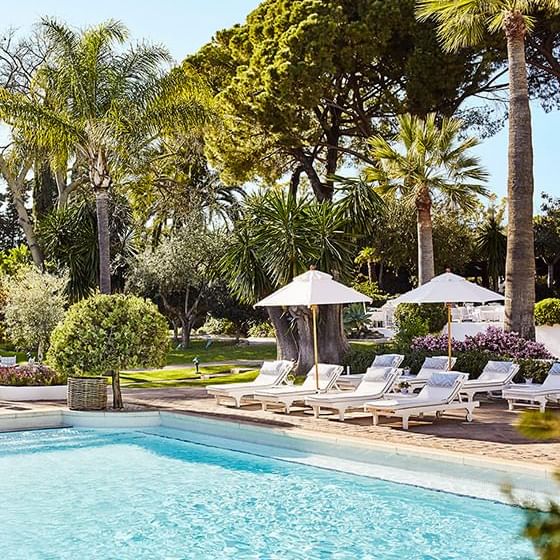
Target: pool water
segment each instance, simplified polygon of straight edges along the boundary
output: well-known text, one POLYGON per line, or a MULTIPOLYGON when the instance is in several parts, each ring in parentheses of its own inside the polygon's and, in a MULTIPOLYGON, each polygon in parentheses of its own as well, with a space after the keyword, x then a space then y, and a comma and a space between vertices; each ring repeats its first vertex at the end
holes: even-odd
POLYGON ((0 434, 0 539, 2 560, 63 559, 130 559, 263 560, 322 559, 345 560, 508 560, 534 558, 530 544, 518 536, 523 522, 523 511, 506 505, 285 462, 181 441, 160 435, 130 431, 108 432, 91 430, 61 429, 0 434))

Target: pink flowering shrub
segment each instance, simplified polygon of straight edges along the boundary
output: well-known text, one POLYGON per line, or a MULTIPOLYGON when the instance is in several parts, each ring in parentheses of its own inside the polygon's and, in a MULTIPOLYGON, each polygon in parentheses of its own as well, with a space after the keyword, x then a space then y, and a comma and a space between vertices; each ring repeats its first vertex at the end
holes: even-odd
MULTIPOLYGON (((542 344, 524 339, 515 333, 503 331, 495 327, 489 327, 485 332, 465 337, 464 341, 452 340, 452 348, 455 353, 472 352, 487 352, 505 358, 510 358, 515 360, 536 359, 552 359, 551 355, 542 344)), ((429 335, 414 338, 411 344, 411 351, 426 353, 447 353, 447 335, 429 335)))
POLYGON ((35 365, 20 365, 8 367, 4 366, 0 366, 0 385, 23 386, 65 385, 67 380, 65 375, 59 374, 52 369, 44 365, 37 364, 35 365))

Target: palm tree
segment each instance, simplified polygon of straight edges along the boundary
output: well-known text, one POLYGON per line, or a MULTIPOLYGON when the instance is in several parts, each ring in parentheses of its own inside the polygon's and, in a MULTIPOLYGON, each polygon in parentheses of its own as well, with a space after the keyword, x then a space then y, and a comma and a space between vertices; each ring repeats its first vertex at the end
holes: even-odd
POLYGON ((509 96, 508 209, 509 222, 506 267, 506 291, 505 330, 515 331, 525 338, 534 338, 535 332, 533 311, 535 299, 535 265, 532 223, 533 217, 533 193, 534 189, 532 135, 525 53, 525 37, 534 28, 535 18, 530 14, 544 11, 556 13, 560 12, 560 0, 418 0, 418 16, 420 20, 434 19, 438 25, 439 35, 446 49, 452 51, 479 44, 487 31, 494 33, 503 33, 506 39, 509 65, 509 96))
POLYGON ((476 251, 486 260, 487 264, 488 273, 492 281, 492 289, 497 292, 498 288, 499 278, 504 275, 507 249, 507 237, 502 224, 504 207, 496 209, 495 205, 491 205, 483 222, 479 227, 476 237, 476 251))
POLYGON ((92 189, 95 193, 99 252, 99 285, 102 293, 111 293, 109 215, 109 193, 113 184, 127 171, 127 166, 145 146, 153 144, 160 129, 174 120, 182 123, 195 116, 200 117, 200 106, 169 95, 163 86, 171 84, 171 79, 163 77, 163 65, 169 61, 167 51, 159 47, 142 44, 123 51, 118 49, 127 40, 127 29, 119 22, 111 20, 83 31, 78 31, 49 19, 42 19, 42 28, 50 49, 50 55, 37 73, 37 100, 4 90, 0 90, 0 114, 18 133, 34 138, 37 144, 48 151, 55 166, 66 168, 67 161, 72 159, 84 162, 92 189), (40 91, 48 91, 48 104, 40 99, 40 91))
POLYGON ((398 131, 391 141, 379 135, 370 139, 372 159, 378 162, 376 166, 364 169, 366 178, 379 183, 378 191, 385 195, 398 194, 415 205, 417 217, 418 261, 419 284, 423 284, 432 279, 435 273, 431 210, 434 196, 441 196, 452 206, 468 211, 475 208, 477 195, 487 195, 487 190, 480 184, 488 177, 476 157, 469 155, 468 151, 479 143, 475 138, 458 139, 462 126, 462 121, 451 118, 443 118, 438 126, 436 114, 430 114, 424 119, 408 114, 398 117, 398 131))

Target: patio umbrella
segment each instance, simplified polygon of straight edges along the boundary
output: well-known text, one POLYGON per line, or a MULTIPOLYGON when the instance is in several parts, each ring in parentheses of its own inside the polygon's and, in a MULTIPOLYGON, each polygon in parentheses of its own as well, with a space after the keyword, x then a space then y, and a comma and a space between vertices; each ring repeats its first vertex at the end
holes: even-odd
POLYGON ((317 327, 317 314, 319 305, 340 304, 362 302, 372 302, 371 298, 334 280, 331 275, 313 269, 296 277, 288 284, 257 303, 255 307, 275 307, 306 306, 312 310, 315 375, 317 389, 319 389, 319 381, 317 327))
POLYGON ((447 272, 433 278, 433 279, 425 284, 402 295, 392 301, 393 304, 397 305, 401 303, 445 303, 447 308, 448 328, 448 351, 449 363, 451 363, 452 348, 451 345, 452 336, 451 317, 451 304, 456 303, 485 303, 491 301, 505 300, 504 296, 471 282, 460 276, 449 272, 447 272))

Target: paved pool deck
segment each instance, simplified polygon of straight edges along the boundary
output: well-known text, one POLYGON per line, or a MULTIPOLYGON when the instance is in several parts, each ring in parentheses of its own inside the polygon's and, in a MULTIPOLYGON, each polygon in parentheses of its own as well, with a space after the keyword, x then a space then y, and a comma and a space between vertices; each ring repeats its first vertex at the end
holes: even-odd
MULTIPOLYGON (((218 406, 212 397, 208 397, 204 388, 163 388, 159 389, 123 389, 126 410, 156 410, 278 427, 284 429, 304 430, 308 432, 320 432, 338 437, 361 438, 393 445, 417 446, 428 449, 471 454, 494 459, 549 466, 560 466, 560 441, 542 441, 528 440, 516 431, 515 424, 520 415, 520 411, 509 412, 503 400, 482 400, 480 408, 475 411, 475 420, 471 423, 465 422, 463 413, 451 412, 438 420, 428 417, 424 420, 411 419, 409 431, 402 430, 399 419, 383 419, 378 427, 372 426, 371 416, 359 412, 349 414, 345 422, 326 416, 317 419, 303 410, 295 410, 289 415, 271 411, 263 412, 258 405, 249 405, 239 408, 218 406)), ((32 410, 36 411, 58 409, 66 405, 61 402, 10 403, 0 401, 0 415, 32 410)), ((560 413, 560 408, 550 408, 560 413)))

